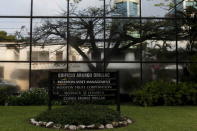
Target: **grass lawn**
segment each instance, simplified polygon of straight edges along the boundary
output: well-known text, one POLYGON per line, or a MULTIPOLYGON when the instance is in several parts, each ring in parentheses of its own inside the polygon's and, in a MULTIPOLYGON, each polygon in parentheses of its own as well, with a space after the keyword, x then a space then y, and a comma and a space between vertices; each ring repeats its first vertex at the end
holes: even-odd
MULTIPOLYGON (((135 123, 127 127, 115 129, 110 130, 113 131, 197 131, 197 107, 141 107, 125 105, 123 106, 122 107, 122 114, 123 114, 135 120, 135 123)), ((6 107, 0 106, 0 131, 52 131, 50 130, 56 131, 53 129, 47 129, 39 127, 31 126, 33 125, 28 124, 27 120, 32 117, 41 112, 47 109, 47 107, 41 106, 36 106, 14 107, 10 106, 6 107)))

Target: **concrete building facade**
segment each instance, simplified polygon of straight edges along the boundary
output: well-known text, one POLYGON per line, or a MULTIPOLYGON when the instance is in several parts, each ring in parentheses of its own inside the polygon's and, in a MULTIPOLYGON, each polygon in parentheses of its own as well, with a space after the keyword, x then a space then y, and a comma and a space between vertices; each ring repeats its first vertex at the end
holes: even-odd
MULTIPOLYGON (((197 9, 197 1, 195 0, 176 0, 176 6, 177 14, 178 16, 180 12, 184 12, 186 8, 187 9, 188 7, 192 7, 197 9)), ((170 16, 174 14, 175 14, 175 10, 173 7, 166 16, 170 16)))
POLYGON ((116 11, 115 11, 118 16, 127 17, 135 17, 139 16, 139 0, 115 0, 115 5, 116 11))

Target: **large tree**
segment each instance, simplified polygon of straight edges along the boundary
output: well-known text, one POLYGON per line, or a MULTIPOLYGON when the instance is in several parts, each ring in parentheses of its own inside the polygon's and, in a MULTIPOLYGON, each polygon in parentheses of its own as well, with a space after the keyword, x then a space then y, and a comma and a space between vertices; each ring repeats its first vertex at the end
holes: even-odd
MULTIPOLYGON (((195 31, 192 31, 196 29, 196 23, 191 25, 190 22, 194 20, 194 18, 190 18, 186 20, 181 22, 177 22, 163 19, 161 20, 150 19, 136 20, 116 19, 110 20, 106 19, 106 21, 99 16, 103 16, 104 8, 90 8, 83 10, 77 10, 73 7, 70 13, 75 18, 70 18, 69 21, 61 19, 57 20, 47 20, 39 27, 35 28, 34 33, 34 42, 42 41, 46 44, 48 44, 56 38, 58 38, 66 42, 70 42, 68 44, 77 51, 80 56, 86 61, 97 60, 101 62, 104 58, 101 57, 102 52, 102 48, 104 48, 104 44, 102 44, 104 41, 104 29, 106 41, 105 48, 106 49, 105 60, 109 61, 115 54, 122 52, 134 46, 139 47, 140 43, 146 43, 147 40, 162 40, 163 42, 170 41, 175 41, 175 37, 177 34, 179 39, 185 39, 191 36, 191 32, 193 37, 197 36, 195 31), (92 55, 92 59, 89 58, 87 54, 83 51, 83 47, 89 48, 92 55), (106 23, 106 26, 103 24, 106 23), (66 28, 69 26, 69 29, 66 28)), ((88 65, 91 71, 96 71, 106 69, 108 65, 108 62, 106 62, 105 65, 98 63, 96 65, 89 63, 88 65)), ((113 13, 113 10, 109 11, 105 10, 106 14, 113 13)), ((191 17, 187 15, 182 14, 183 17, 191 17)), ((67 12, 64 12, 63 15, 67 15, 67 12)))

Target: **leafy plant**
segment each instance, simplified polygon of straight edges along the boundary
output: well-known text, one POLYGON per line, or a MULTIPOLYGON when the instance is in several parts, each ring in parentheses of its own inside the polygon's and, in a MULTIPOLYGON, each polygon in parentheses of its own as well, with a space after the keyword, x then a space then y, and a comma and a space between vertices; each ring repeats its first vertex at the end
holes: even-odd
POLYGON ((73 124, 78 125, 83 124, 87 125, 94 124, 104 124, 115 121, 121 120, 121 117, 120 117, 118 112, 105 106, 95 105, 67 105, 67 106, 59 108, 56 108, 52 110, 43 112, 36 117, 36 120, 41 121, 45 121, 47 122, 52 121, 56 123, 63 124, 73 124))
POLYGON ((18 87, 17 86, 13 86, 9 85, 10 86, 6 85, 4 85, 0 87, 0 105, 6 105, 4 104, 8 101, 8 97, 18 92, 18 87))
POLYGON ((140 89, 135 91, 130 94, 132 97, 135 104, 146 106, 150 106, 167 105, 165 106, 172 105, 196 105, 197 103, 197 85, 192 83, 178 83, 180 84, 166 82, 162 81, 155 81, 147 83, 140 89))
POLYGON ((36 88, 32 89, 28 91, 22 92, 20 96, 13 96, 9 97, 9 105, 43 105, 47 104, 48 99, 48 95, 45 89, 39 88, 36 88))

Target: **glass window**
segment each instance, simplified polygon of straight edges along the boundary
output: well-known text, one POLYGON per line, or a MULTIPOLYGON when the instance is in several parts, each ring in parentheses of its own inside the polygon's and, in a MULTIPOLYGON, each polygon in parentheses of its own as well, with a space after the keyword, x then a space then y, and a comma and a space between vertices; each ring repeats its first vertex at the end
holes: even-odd
POLYGON ((143 64, 143 83, 145 83, 151 81, 161 80, 169 82, 173 82, 176 83, 176 79, 177 79, 176 73, 178 66, 176 66, 176 63, 150 63, 147 63, 143 64))
POLYGON ((50 18, 51 19, 34 19, 33 22, 33 35, 32 52, 35 52, 34 54, 32 53, 32 60, 37 61, 63 61, 67 60, 67 19, 62 18, 56 19, 58 18, 54 19, 50 18), (62 52, 61 60, 59 55, 57 58, 58 52, 62 52), (37 55, 36 58, 34 58, 34 55, 37 55), (35 53, 38 52, 37 54, 35 53))
POLYGON ((174 11, 172 10, 174 9, 170 7, 173 6, 174 3, 172 1, 160 0, 141 0, 142 4, 141 2, 142 13, 141 11, 142 15, 142 17, 160 17, 173 16, 174 11))
POLYGON ((29 88, 29 64, 27 63, 12 63, 14 62, 10 63, 6 62, 7 63, 0 63, 0 70, 1 68, 0 72, 1 76, 2 84, 7 84, 14 85, 18 86, 20 90, 28 90, 29 88))
POLYGON ((140 15, 140 0, 106 0, 106 7, 105 5, 106 12, 106 16, 117 17, 139 17, 140 15))
POLYGON ((33 15, 36 16, 65 16, 65 15, 67 11, 67 0, 34 0, 33 7, 33 15))
POLYGON ((8 0, 0 2, 0 79, 14 83, 19 86, 21 90, 26 90, 30 87, 41 87, 48 88, 48 72, 53 71, 88 72, 91 71, 120 71, 120 82, 123 93, 129 90, 137 87, 149 81, 158 80, 163 80, 172 82, 181 81, 194 81, 195 71, 195 65, 197 61, 196 32, 195 14, 193 7, 197 9, 195 0, 179 0, 175 1, 169 0, 70 0, 68 4, 68 0, 33 0, 33 17, 30 17, 31 11, 31 0, 19 0, 15 1, 8 0), (28 83, 30 78, 33 83, 28 83), (31 78, 28 77, 31 70, 31 78), (39 74, 40 78, 37 77, 39 74))
MULTIPOLYGON (((79 61, 103 61, 103 55, 102 55, 104 51, 103 52, 104 46, 104 23, 103 19, 97 18, 74 18, 70 20, 70 30, 69 49, 70 51, 69 56, 70 54, 69 58, 74 58, 71 56, 75 56, 76 60, 79 61)), ((73 61, 72 59, 69 60, 73 61)))
POLYGON ((26 61, 26 52, 29 51, 29 45, 30 32, 29 28, 30 24, 30 19, 20 18, 22 19, 16 18, 0 18, 0 60, 7 61, 26 61))
POLYGON ((67 64, 65 63, 49 62, 33 62, 31 66, 32 66, 31 75, 31 88, 46 88, 46 90, 49 86, 49 72, 56 72, 60 71, 65 72, 67 71, 67 64))
POLYGON ((56 61, 62 61, 63 59, 63 51, 56 51, 56 61))
POLYGON ((83 16, 95 17, 99 17, 103 16, 104 11, 103 10, 104 4, 103 0, 79 0, 81 1, 76 2, 78 1, 71 1, 70 4, 70 10, 69 12, 70 16, 85 17, 83 16))
POLYGON ((111 72, 118 71, 119 73, 119 81, 120 85, 121 93, 126 94, 127 94, 127 92, 134 90, 140 87, 141 80, 140 69, 140 63, 109 63, 107 67, 107 71, 113 71, 111 72))
POLYGON ((179 75, 179 82, 189 82, 196 83, 197 81, 196 82, 197 68, 197 64, 195 63, 179 63, 179 73, 178 71, 179 75))
POLYGON ((105 45, 105 54, 106 60, 107 62, 114 61, 124 61, 122 62, 129 61, 139 61, 141 52, 140 49, 140 32, 141 28, 139 27, 140 23, 140 20, 138 19, 134 19, 130 18, 126 19, 118 19, 112 18, 114 19, 106 19, 106 29, 105 33, 106 38, 105 45))
POLYGON ((19 0, 15 1, 11 0, 2 0, 0 4, 0 15, 5 16, 30 16, 30 10, 31 4, 31 0, 19 0))

